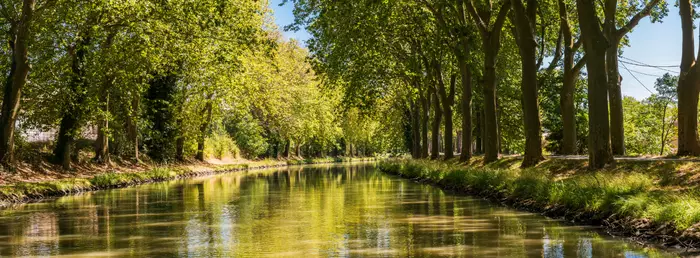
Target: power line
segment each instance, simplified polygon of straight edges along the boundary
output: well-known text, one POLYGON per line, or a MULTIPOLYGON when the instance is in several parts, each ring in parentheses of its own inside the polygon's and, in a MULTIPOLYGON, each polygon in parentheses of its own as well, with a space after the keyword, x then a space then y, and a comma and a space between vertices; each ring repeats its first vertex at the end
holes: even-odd
POLYGON ((635 80, 643 87, 652 94, 654 94, 654 92, 653 92, 642 83, 626 66, 624 62, 621 62, 622 65, 635 80))
POLYGON ((649 76, 655 77, 660 78, 658 77, 663 77, 663 75, 659 75, 647 73, 634 70, 629 70, 629 71, 639 74, 649 76))
POLYGON ((618 60, 619 62, 623 64, 627 64, 636 66, 653 68, 661 70, 668 72, 677 74, 679 72, 671 70, 655 66, 643 64, 638 64, 630 62, 629 62, 622 60, 618 60))
POLYGON ((650 67, 671 68, 677 68, 680 66, 678 65, 651 65, 638 61, 622 56, 619 56, 620 58, 628 60, 628 61, 637 63, 643 65, 652 66, 650 67))

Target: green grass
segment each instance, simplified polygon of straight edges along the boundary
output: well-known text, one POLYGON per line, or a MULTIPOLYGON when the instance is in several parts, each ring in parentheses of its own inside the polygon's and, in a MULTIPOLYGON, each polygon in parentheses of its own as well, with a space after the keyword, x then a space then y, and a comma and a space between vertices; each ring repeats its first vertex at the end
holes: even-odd
POLYGON ((335 163, 352 162, 367 161, 371 161, 378 160, 374 157, 327 157, 325 158, 316 158, 296 159, 288 160, 286 165, 295 165, 312 164, 335 163))
POLYGON ((588 214, 591 219, 604 219, 612 217, 638 219, 650 219, 656 226, 663 225, 672 226, 678 233, 687 230, 700 221, 700 194, 692 190, 681 190, 660 184, 665 179, 654 173, 647 173, 643 170, 583 172, 566 177, 554 177, 548 170, 541 168, 526 169, 479 167, 469 167, 441 162, 413 160, 387 160, 379 163, 379 168, 385 172, 415 179, 427 180, 443 187, 501 199, 506 199, 519 203, 526 203, 532 208, 545 210, 558 208, 570 214, 588 214))

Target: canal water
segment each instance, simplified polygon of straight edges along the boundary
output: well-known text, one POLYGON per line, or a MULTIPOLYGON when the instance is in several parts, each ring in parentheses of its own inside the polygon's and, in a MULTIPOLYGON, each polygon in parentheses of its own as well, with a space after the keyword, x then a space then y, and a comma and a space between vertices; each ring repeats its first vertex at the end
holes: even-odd
POLYGON ((55 256, 212 257, 491 257, 671 257, 675 254, 610 237, 595 228, 572 225, 530 213, 512 210, 490 202, 446 192, 429 185, 424 185, 381 173, 371 164, 294 167, 262 171, 238 172, 213 176, 151 184, 129 188, 98 191, 0 210, 0 256, 55 256))

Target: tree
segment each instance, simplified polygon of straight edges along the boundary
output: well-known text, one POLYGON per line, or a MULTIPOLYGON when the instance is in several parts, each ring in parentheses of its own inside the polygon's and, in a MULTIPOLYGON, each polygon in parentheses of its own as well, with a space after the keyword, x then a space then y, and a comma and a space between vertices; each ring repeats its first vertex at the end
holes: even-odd
POLYGON ((610 144, 610 133, 608 115, 608 93, 607 89, 608 75, 606 69, 606 52, 610 44, 601 30, 596 16, 595 3, 591 1, 577 0, 577 8, 581 30, 581 36, 586 54, 586 65, 588 73, 589 130, 588 148, 589 158, 589 167, 592 169, 598 169, 603 167, 607 164, 613 163, 614 161, 610 144))
POLYGON ((655 86, 658 96, 654 102, 658 105, 662 106, 661 119, 660 117, 661 130, 659 155, 663 155, 669 138, 670 130, 676 122, 676 117, 674 117, 668 121, 667 113, 670 105, 677 103, 676 87, 678 84, 679 77, 666 73, 661 78, 657 78, 655 86))
POLYGON ((538 101, 537 70, 537 47, 535 31, 536 27, 536 19, 537 1, 531 0, 527 0, 527 6, 525 6, 522 0, 512 0, 513 12, 515 17, 514 22, 516 29, 515 37, 520 51, 522 70, 521 90, 523 95, 522 100, 526 138, 524 159, 520 167, 530 167, 535 165, 544 159, 542 155, 540 114, 539 113, 538 101))
POLYGON ((690 0, 679 0, 679 7, 682 29, 682 53, 680 69, 681 71, 678 81, 677 94, 678 92, 678 148, 677 155, 682 156, 686 156, 691 155, 695 156, 700 155, 700 141, 698 137, 698 94, 700 94, 700 71, 696 61, 694 46, 694 26, 693 22, 695 15, 693 5, 690 0))
POLYGON ((483 81, 484 117, 484 151, 485 155, 484 160, 485 163, 490 163, 497 160, 499 151, 498 145, 498 120, 496 114, 496 90, 497 86, 496 73, 496 66, 497 58, 500 47, 500 35, 507 15, 510 9, 510 0, 503 0, 495 21, 491 26, 491 15, 495 12, 494 7, 489 4, 481 4, 478 12, 472 0, 470 0, 467 5, 469 13, 476 24, 482 40, 482 48, 484 52, 483 81))
POLYGON ((3 13, 5 21, 10 24, 9 37, 10 54, 11 58, 10 66, 10 70, 7 76, 0 113, 0 164, 6 167, 12 166, 14 159, 14 142, 15 126, 21 105, 22 88, 26 85, 30 67, 28 50, 31 39, 31 30, 34 20, 36 0, 23 0, 20 14, 11 14, 9 10, 15 10, 7 5, 15 5, 11 2, 7 3, 3 1, 1 7, 4 11, 3 13))
POLYGON ((581 40, 575 41, 571 24, 572 21, 569 18, 569 10, 568 6, 564 0, 558 0, 560 23, 560 27, 564 45, 563 72, 563 86, 560 93, 560 105, 563 128, 563 139, 561 149, 561 154, 568 155, 577 154, 577 131, 575 113, 575 99, 576 83, 579 77, 580 71, 586 63, 585 57, 579 58, 577 62, 574 57, 581 45, 581 40))
MULTIPOLYGON (((622 79, 619 74, 618 65, 619 46, 624 37, 645 17, 650 15, 656 6, 663 2, 662 7, 665 8, 665 1, 660 0, 642 1, 630 1, 625 8, 621 8, 617 0, 605 0, 604 13, 605 17, 603 27, 603 31, 608 42, 608 48, 606 54, 608 81, 608 92, 610 103, 610 110, 611 146, 613 155, 625 155, 624 142, 624 134, 621 83, 622 79), (625 18, 630 15, 632 17, 618 29, 617 22, 621 14, 625 18), (618 9, 624 9, 619 13, 618 9)), ((661 9, 654 13, 653 21, 655 21, 664 15, 667 10, 661 9)))

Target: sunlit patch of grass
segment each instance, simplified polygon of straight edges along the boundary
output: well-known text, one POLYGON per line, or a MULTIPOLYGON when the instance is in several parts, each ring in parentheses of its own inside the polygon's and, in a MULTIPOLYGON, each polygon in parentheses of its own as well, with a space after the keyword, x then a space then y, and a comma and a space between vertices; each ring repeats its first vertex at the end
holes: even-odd
MULTIPOLYGON (((379 162, 379 169, 388 173, 397 174, 405 177, 433 182, 448 188, 468 191, 479 194, 528 202, 543 209, 550 207, 562 207, 571 212, 584 212, 602 217, 615 215, 629 217, 636 219, 649 219, 658 225, 671 224, 680 232, 700 222, 700 195, 686 191, 677 191, 663 187, 659 184, 661 173, 652 173, 644 170, 614 169, 592 172, 575 173, 565 177, 557 177, 546 168, 516 169, 500 169, 503 165, 475 167, 449 164, 433 161, 400 159, 379 162)), ((631 164, 624 164, 628 167, 641 168, 631 164)))

